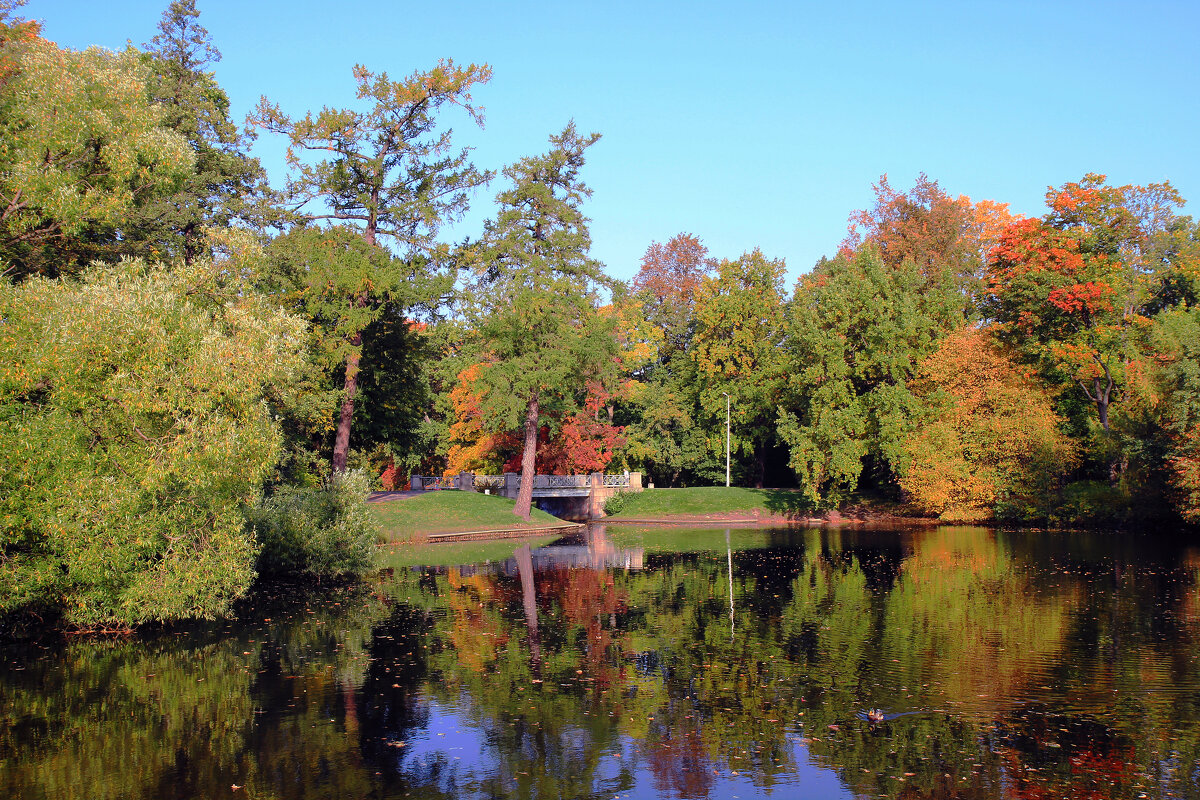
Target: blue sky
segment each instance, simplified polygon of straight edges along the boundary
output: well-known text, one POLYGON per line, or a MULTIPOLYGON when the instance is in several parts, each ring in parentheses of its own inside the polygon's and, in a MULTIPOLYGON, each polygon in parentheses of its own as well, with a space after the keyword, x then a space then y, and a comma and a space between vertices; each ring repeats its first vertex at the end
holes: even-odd
MULTIPOLYGON (((202 20, 224 58, 214 69, 240 121, 263 94, 290 113, 353 103, 353 64, 399 76, 430 67, 440 58, 491 64, 495 78, 475 95, 488 110, 485 131, 453 117, 458 142, 473 146, 476 164, 491 170, 546 148, 546 137, 573 118, 581 130, 601 132, 583 176, 595 193, 585 210, 592 219, 593 252, 616 278, 630 279, 648 245, 684 231, 698 235, 716 256, 733 258, 755 247, 786 262, 791 280, 837 249, 851 211, 871 204, 871 185, 886 171, 894 188, 907 190, 922 171, 952 194, 1011 203, 1013 212, 1041 215, 1045 189, 1099 171, 1118 184, 1170 180, 1192 203, 1184 211, 1200 216, 1200 2, 1110 2, 755 3, 560 2, 551 3, 264 0, 198 0, 202 20)), ((30 0, 23 14, 44 21, 44 35, 66 47, 139 45, 151 39, 167 0, 30 0)), ((476 233, 502 184, 500 178, 478 196, 461 234, 476 233)), ((263 137, 256 150, 277 185, 284 178, 280 145, 263 137)))

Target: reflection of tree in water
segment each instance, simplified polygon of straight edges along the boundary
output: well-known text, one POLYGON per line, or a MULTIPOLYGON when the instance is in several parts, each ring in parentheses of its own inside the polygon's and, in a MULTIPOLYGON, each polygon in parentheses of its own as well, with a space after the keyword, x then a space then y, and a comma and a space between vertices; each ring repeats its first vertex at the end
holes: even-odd
POLYGON ((358 695, 356 712, 359 729, 359 740, 364 760, 384 775, 385 784, 409 764, 402 764, 407 753, 403 745, 415 729, 428 727, 429 709, 422 699, 423 687, 428 678, 428 664, 425 646, 432 623, 428 613, 405 604, 395 604, 389 616, 372 626, 369 646, 370 660, 358 695))
POLYGON ((279 603, 240 626, 139 640, 68 642, 59 660, 28 658, 22 670, 0 670, 0 693, 9 722, 0 727, 0 796, 53 795, 99 797, 224 796, 235 783, 257 798, 342 797, 610 797, 638 787, 681 798, 710 797, 733 771, 771 795, 798 774, 797 753, 835 771, 845 786, 863 796, 940 798, 1200 796, 1200 698, 1198 559, 1180 569, 1177 551, 1139 562, 1125 544, 946 529, 881 538, 855 532, 790 534, 776 547, 725 553, 723 531, 713 551, 648 556, 640 570, 556 566, 535 572, 532 619, 522 576, 512 565, 402 572, 377 587, 388 597, 348 592, 322 601, 279 603), (437 717, 468 728, 482 750, 458 761, 431 736, 437 717), (856 715, 869 706, 909 713, 872 726, 856 715))

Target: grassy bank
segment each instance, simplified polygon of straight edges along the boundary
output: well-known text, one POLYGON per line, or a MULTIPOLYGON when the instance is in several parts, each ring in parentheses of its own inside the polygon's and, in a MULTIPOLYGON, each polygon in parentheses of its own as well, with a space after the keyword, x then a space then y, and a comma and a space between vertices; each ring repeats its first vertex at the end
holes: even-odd
POLYGON ((368 504, 369 509, 382 532, 383 543, 420 542, 431 534, 481 530, 538 528, 562 523, 559 519, 538 509, 533 509, 529 524, 513 514, 514 501, 506 498, 452 490, 430 492, 410 499, 368 504))
POLYGON ((655 489, 620 495, 620 508, 610 519, 654 519, 663 517, 743 514, 762 516, 794 516, 805 511, 798 492, 776 489, 752 489, 737 487, 693 487, 673 489, 655 489))

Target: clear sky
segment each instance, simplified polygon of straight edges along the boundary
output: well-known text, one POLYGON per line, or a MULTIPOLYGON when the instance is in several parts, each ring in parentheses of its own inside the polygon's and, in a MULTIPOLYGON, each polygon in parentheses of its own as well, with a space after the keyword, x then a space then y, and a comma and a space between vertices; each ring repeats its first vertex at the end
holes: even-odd
MULTIPOLYGON (((398 77, 431 67, 441 58, 492 65, 495 78, 475 95, 487 110, 485 131, 472 130, 465 117, 452 118, 459 142, 473 146, 476 165, 493 169, 547 148, 546 137, 574 118, 580 130, 601 132, 582 175, 595 192, 585 211, 592 218, 593 254, 621 279, 632 277, 648 244, 686 231, 701 237, 714 256, 733 258, 755 247, 787 262, 791 279, 837 248, 852 210, 870 205, 872 183, 886 172, 894 188, 907 190, 922 171, 952 194, 1011 203, 1012 211, 1039 216, 1046 188, 1098 171, 1118 184, 1169 180, 1192 202, 1184 211, 1200 216, 1200 2, 1011 1, 1005 2, 662 2, 407 2, 380 0, 198 0, 202 21, 224 57, 214 70, 240 121, 263 94, 292 114, 352 104, 354 63, 398 77)), ((139 45, 151 39, 168 0, 30 0, 23 15, 44 21, 44 36, 66 47, 139 45)), ((256 150, 277 186, 283 181, 282 147, 263 138, 256 150)), ((501 184, 499 179, 480 194, 463 233, 477 233, 501 184)))

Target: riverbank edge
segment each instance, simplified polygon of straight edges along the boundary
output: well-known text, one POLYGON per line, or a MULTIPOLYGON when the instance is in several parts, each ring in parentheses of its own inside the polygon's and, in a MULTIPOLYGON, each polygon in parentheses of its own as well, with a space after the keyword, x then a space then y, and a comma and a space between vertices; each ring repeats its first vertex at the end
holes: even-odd
POLYGON ((693 525, 697 523, 756 525, 764 526, 791 525, 811 527, 824 526, 933 526, 949 524, 945 521, 927 516, 898 514, 866 507, 857 506, 810 515, 765 513, 752 509, 704 514, 645 515, 631 516, 616 515, 594 520, 606 524, 693 525))

